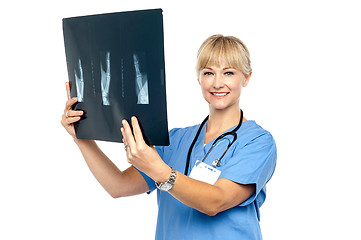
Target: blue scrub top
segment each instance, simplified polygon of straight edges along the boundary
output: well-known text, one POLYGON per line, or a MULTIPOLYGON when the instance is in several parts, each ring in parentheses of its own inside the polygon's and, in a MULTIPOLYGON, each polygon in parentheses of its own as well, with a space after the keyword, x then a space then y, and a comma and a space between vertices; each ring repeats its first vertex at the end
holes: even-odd
MULTIPOLYGON (((209 216, 183 204, 167 192, 157 191, 158 207, 158 217, 155 240, 184 239, 188 240, 217 239, 245 239, 249 240, 262 239, 259 223, 260 218, 259 209, 266 199, 266 184, 273 174, 276 164, 276 144, 270 133, 262 128, 254 121, 249 120, 244 122, 237 131, 237 140, 230 148, 221 161, 221 166, 216 168, 222 171, 219 178, 225 178, 241 184, 256 184, 256 193, 240 205, 219 213, 214 216, 209 216)), ((200 125, 190 127, 173 129, 169 132, 170 138, 170 145, 165 147, 155 147, 165 163, 184 174, 188 150, 200 125)), ((205 131, 206 127, 204 125, 191 154, 190 165, 190 171, 198 160, 202 160, 215 139, 204 146, 205 131)), ((221 156, 226 149, 233 136, 229 135, 218 141, 207 157, 204 162, 211 165, 213 161, 221 156)), ((145 174, 141 172, 148 184, 151 192, 156 189, 155 182, 145 174)), ((234 127, 226 131, 231 131, 234 127)))

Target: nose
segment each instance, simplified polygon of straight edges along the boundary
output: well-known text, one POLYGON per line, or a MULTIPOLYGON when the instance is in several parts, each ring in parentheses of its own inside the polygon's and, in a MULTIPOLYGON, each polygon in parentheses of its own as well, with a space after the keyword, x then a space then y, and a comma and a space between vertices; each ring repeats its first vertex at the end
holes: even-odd
POLYGON ((214 79, 213 86, 215 89, 219 89, 223 87, 224 87, 224 83, 222 75, 218 74, 215 74, 214 79))

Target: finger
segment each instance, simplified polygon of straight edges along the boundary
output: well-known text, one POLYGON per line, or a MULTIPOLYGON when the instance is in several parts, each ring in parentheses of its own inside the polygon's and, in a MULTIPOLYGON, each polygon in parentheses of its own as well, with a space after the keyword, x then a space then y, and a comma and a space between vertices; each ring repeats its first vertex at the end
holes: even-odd
POLYGON ((128 144, 124 138, 123 137, 123 142, 125 151, 128 152, 126 151, 130 148, 128 144))
MULTIPOLYGON (((131 157, 131 151, 127 151, 131 148, 130 147, 128 143, 125 138, 126 137, 123 137, 124 148, 125 150, 128 162, 130 163, 129 160, 131 157)), ((125 136, 124 130, 123 126, 121 129, 122 135, 125 136)))
POLYGON ((125 138, 124 128, 122 126, 121 129, 121 133, 123 137, 122 139, 124 146, 128 144, 125 138))
POLYGON ((70 88, 70 83, 68 82, 66 82, 66 86, 67 96, 68 100, 71 99, 70 88))
POLYGON ((141 144, 145 143, 142 133, 140 128, 139 123, 136 117, 134 115, 131 119, 132 123, 133 131, 135 139, 136 142, 139 143, 143 143, 141 144))
POLYGON ((77 99, 79 98, 75 97, 70 99, 66 102, 65 112, 71 110, 73 105, 79 100, 77 99))
POLYGON ((123 131, 122 133, 124 138, 131 148, 135 149, 136 145, 136 143, 133 135, 130 126, 126 120, 124 120, 122 121, 123 127, 123 131))
MULTIPOLYGON (((72 110, 68 110, 67 113, 68 113, 67 115, 68 119, 70 117, 79 117, 83 115, 84 113, 83 111, 79 110, 76 111, 72 110)), ((65 111, 65 115, 66 117, 66 113, 65 111)))
POLYGON ((66 123, 69 124, 69 125, 74 123, 80 120, 82 118, 80 117, 69 117, 65 119, 66 123))

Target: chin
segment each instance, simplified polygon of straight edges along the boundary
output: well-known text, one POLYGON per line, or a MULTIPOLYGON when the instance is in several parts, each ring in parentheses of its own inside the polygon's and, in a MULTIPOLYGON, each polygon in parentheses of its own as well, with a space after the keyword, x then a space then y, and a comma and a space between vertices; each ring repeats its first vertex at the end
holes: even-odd
POLYGON ((238 102, 235 102, 231 104, 215 104, 209 103, 209 106, 214 109, 217 110, 227 110, 235 107, 235 105, 237 109, 239 109, 239 105, 238 102))
POLYGON ((214 105, 210 104, 210 107, 216 110, 225 110, 230 108, 230 106, 218 105, 214 105))

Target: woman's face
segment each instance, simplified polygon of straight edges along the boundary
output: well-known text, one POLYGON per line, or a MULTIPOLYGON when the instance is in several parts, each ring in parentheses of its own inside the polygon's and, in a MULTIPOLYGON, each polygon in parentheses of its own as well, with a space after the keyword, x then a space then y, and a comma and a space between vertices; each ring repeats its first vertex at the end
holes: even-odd
POLYGON ((213 66, 215 65, 208 66, 201 70, 198 77, 198 80, 202 90, 203 95, 205 99, 210 105, 213 109, 221 110, 233 107, 239 108, 239 100, 241 92, 242 87, 246 87, 249 81, 251 75, 245 77, 241 70, 235 69, 222 64, 221 66, 213 66))

